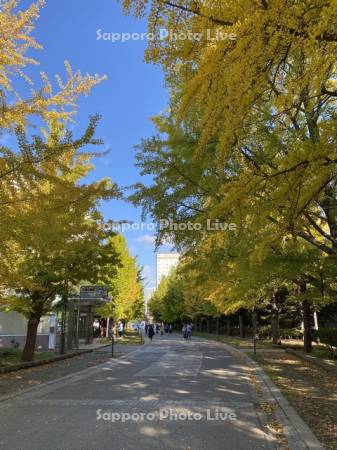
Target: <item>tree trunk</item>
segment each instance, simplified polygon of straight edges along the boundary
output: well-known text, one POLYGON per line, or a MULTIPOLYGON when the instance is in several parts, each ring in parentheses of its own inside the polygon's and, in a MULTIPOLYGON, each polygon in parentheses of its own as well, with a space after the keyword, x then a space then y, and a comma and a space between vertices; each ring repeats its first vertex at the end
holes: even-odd
POLYGON ((313 314, 314 320, 314 330, 318 330, 319 328, 318 319, 318 315, 316 311, 315 310, 313 314))
POLYGON ((27 327, 27 333, 26 340, 22 355, 22 361, 31 361, 33 360, 36 343, 37 331, 39 323, 40 323, 41 315, 35 312, 32 312, 28 320, 27 327))
POLYGON ((279 313, 274 297, 271 302, 272 309, 271 314, 271 323, 272 343, 275 345, 280 345, 281 343, 280 333, 279 318, 279 313))
POLYGON ((211 319, 207 318, 207 332, 209 335, 210 331, 210 320, 211 319))
POLYGON ((196 331, 199 332, 201 331, 201 327, 200 325, 201 321, 200 323, 200 319, 199 317, 196 321, 196 331))
POLYGON ((220 321, 218 316, 216 319, 216 334, 219 335, 220 333, 220 321))
POLYGON ((252 312, 252 324, 253 342, 253 346, 254 354, 256 354, 256 348, 258 329, 258 320, 257 313, 254 309, 252 312))
POLYGON ((240 338, 244 338, 244 323, 243 316, 242 312, 240 312, 238 318, 239 316, 239 328, 240 338))
POLYGON ((227 317, 226 321, 227 327, 227 335, 230 336, 231 336, 231 324, 230 317, 227 317))
POLYGON ((304 300, 302 304, 303 308, 303 313, 304 335, 304 349, 306 353, 311 353, 312 351, 312 323, 313 319, 311 306, 308 300, 304 300))

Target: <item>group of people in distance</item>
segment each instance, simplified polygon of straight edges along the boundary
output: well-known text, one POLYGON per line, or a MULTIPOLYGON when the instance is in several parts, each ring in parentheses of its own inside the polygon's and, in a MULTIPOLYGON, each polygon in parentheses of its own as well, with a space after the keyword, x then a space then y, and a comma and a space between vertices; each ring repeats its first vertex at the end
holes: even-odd
MULTIPOLYGON (((145 332, 149 339, 152 341, 155 334, 160 334, 162 337, 165 333, 169 333, 171 334, 173 330, 173 328, 172 324, 164 324, 164 322, 160 322, 162 323, 149 323, 151 324, 146 323, 145 326, 145 332)), ((182 335, 185 340, 191 341, 192 335, 193 324, 191 323, 183 323, 182 330, 182 335)))
POLYGON ((124 331, 124 325, 122 321, 120 320, 118 320, 118 321, 112 324, 112 332, 113 336, 117 338, 118 337, 123 337, 124 331))
POLYGON ((123 337, 124 333, 124 328, 125 328, 124 324, 122 320, 118 320, 114 322, 110 322, 109 328, 107 331, 107 321, 104 319, 95 319, 93 323, 93 333, 95 338, 99 338, 97 337, 103 338, 106 336, 111 336, 111 333, 115 338, 119 337, 123 337), (107 333, 108 330, 108 335, 107 333))
POLYGON ((145 326, 145 332, 148 337, 152 342, 153 336, 156 334, 160 334, 162 337, 165 333, 169 333, 171 334, 173 330, 173 328, 172 324, 164 324, 164 321, 160 323, 151 324, 146 323, 145 326))

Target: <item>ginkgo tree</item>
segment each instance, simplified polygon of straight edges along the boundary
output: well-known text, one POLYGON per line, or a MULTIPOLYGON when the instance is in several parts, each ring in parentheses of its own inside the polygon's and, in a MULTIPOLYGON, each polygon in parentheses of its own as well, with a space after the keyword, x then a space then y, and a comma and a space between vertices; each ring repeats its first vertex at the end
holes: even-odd
POLYGON ((148 306, 151 313, 156 321, 163 321, 167 323, 172 323, 179 324, 185 321, 193 321, 202 316, 213 316, 220 315, 219 311, 211 301, 206 298, 199 295, 199 290, 195 289, 194 278, 191 270, 185 272, 183 268, 185 263, 181 263, 177 270, 172 271, 168 276, 163 277, 159 285, 151 297, 148 306))
MULTIPOLYGON (((327 4, 320 0, 299 2, 280 0, 273 2, 228 1, 224 2, 178 1, 152 1, 148 24, 155 38, 150 41, 147 56, 148 61, 162 64, 169 84, 173 84, 174 103, 170 103, 171 114, 178 124, 183 120, 189 122, 198 114, 199 132, 194 152, 196 159, 208 158, 209 146, 215 145, 214 158, 221 170, 226 170, 228 182, 221 196, 221 210, 225 213, 235 200, 249 205, 253 200, 259 215, 268 221, 273 220, 279 224, 279 234, 286 235, 290 233, 312 244, 328 255, 336 252, 336 156, 335 152, 336 102, 337 94, 335 88, 337 37, 332 17, 336 17, 334 2, 327 4), (163 40, 159 30, 163 28, 176 34, 185 31, 201 32, 202 39, 171 39, 171 33, 163 40), (210 39, 206 30, 220 30, 236 33, 236 39, 210 39), (228 167, 234 164, 240 166, 240 172, 229 172, 228 167)), ((144 14, 147 1, 124 1, 125 11, 134 10, 136 15, 144 14)))
MULTIPOLYGON (((62 145, 66 145, 68 149, 57 158, 45 159, 36 166, 34 176, 36 183, 30 183, 28 200, 25 179, 20 177, 20 183, 15 184, 15 194, 12 206, 15 210, 20 203, 20 216, 13 221, 11 233, 1 244, 2 266, 0 276, 2 309, 9 311, 14 310, 24 314, 28 319, 26 344, 23 353, 23 360, 32 360, 35 345, 37 328, 42 316, 50 311, 52 303, 56 295, 66 296, 71 286, 75 286, 83 280, 95 282, 104 280, 105 268, 117 263, 115 248, 106 241, 108 237, 102 225, 102 218, 97 208, 100 200, 119 196, 118 188, 107 179, 86 185, 82 180, 92 168, 89 154, 79 152, 77 144, 72 145, 69 134, 65 134, 60 125, 56 123, 51 125, 50 133, 46 138, 45 145, 49 148, 58 148, 62 145), (19 196, 23 196, 22 202, 18 203, 19 196)), ((87 135, 89 143, 93 128, 87 135)), ((20 144, 27 146, 27 141, 20 144)), ((82 144, 88 143, 85 138, 82 144)))
POLYGON ((117 186, 108 179, 86 184, 84 179, 92 167, 93 146, 102 143, 94 137, 98 116, 92 117, 86 130, 80 138, 75 138, 68 129, 76 111, 78 98, 82 95, 88 95, 93 87, 106 78, 95 75, 83 75, 78 71, 74 72, 69 63, 65 62, 66 80, 56 74, 56 83, 52 82, 45 73, 41 73, 41 80, 32 80, 27 75, 27 66, 39 64, 29 56, 29 51, 42 48, 31 35, 44 0, 38 0, 22 11, 17 0, 3 0, 0 6, 0 135, 11 134, 10 145, 0 145, 0 205, 1 209, 0 228, 0 253, 2 261, 0 273, 1 306, 7 311, 15 310, 24 314, 28 320, 27 339, 23 354, 24 361, 32 359, 35 347, 36 333, 41 316, 49 311, 56 294, 66 296, 69 289, 83 280, 95 282, 104 279, 104 268, 107 263, 111 268, 115 260, 115 250, 106 241, 109 236, 102 229, 102 218, 98 212, 99 200, 119 197, 117 186), (27 84, 22 94, 17 91, 16 77, 21 77, 27 84), (35 135, 30 132, 30 125, 34 125, 35 135))
POLYGON ((2 142, 0 146, 0 203, 2 210, 1 242, 5 237, 6 229, 10 235, 15 219, 20 220, 20 208, 10 206, 16 203, 21 206, 29 201, 31 187, 37 188, 39 177, 39 168, 44 161, 54 162, 56 168, 63 153, 68 151, 70 146, 77 150, 96 143, 92 135, 98 119, 93 118, 89 124, 87 131, 81 138, 71 142, 71 134, 67 133, 57 145, 47 145, 43 133, 36 131, 36 135, 27 137, 28 127, 34 124, 34 129, 38 130, 41 125, 46 128, 57 123, 66 126, 76 113, 78 98, 82 95, 88 95, 93 87, 103 81, 105 77, 86 75, 82 76, 79 71, 73 72, 69 63, 65 63, 67 76, 65 80, 56 74, 56 89, 45 73, 41 73, 41 80, 32 80, 27 75, 28 65, 38 65, 37 61, 28 56, 29 50, 42 48, 31 35, 45 0, 38 0, 24 10, 19 10, 19 2, 15 0, 5 0, 1 2, 0 19, 0 137, 9 134, 13 136, 11 147, 2 142), (22 78, 26 83, 22 93, 17 92, 17 77, 22 78))
POLYGON ((118 259, 118 264, 112 266, 107 272, 107 276, 106 283, 109 289, 109 293, 111 297, 111 302, 107 305, 99 309, 100 313, 106 317, 111 317, 115 320, 121 320, 125 322, 141 318, 144 314, 143 283, 141 272, 141 267, 138 265, 137 258, 130 254, 125 237, 121 234, 117 234, 109 238, 109 243, 115 251, 118 259))
POLYGON ((78 71, 74 72, 69 62, 65 62, 67 77, 64 81, 60 75, 56 75, 57 88, 56 90, 45 72, 41 72, 41 81, 29 79, 26 68, 31 65, 38 65, 38 61, 28 55, 30 50, 42 50, 42 46, 35 40, 32 34, 41 9, 45 5, 45 0, 37 0, 24 10, 19 9, 20 4, 19 0, 2 0, 0 14, 0 101, 1 106, 0 117, 0 130, 1 134, 6 130, 14 131, 17 127, 23 129, 37 116, 47 122, 54 119, 67 121, 74 116, 78 97, 83 94, 88 95, 93 87, 105 79, 105 76, 91 75, 83 75, 78 71), (16 77, 22 77, 27 83, 29 89, 25 89, 25 93, 29 92, 29 95, 21 95, 16 89, 16 77))
POLYGON ((163 321, 166 323, 172 323, 180 321, 184 315, 184 298, 182 290, 182 284, 176 273, 172 272, 169 276, 163 277, 156 290, 151 297, 148 304, 148 307, 155 321, 159 322, 163 321))
MULTIPOLYGON (((164 152, 162 143, 148 142, 143 146, 144 156, 140 156, 145 173, 166 173, 164 181, 157 175, 155 186, 139 189, 138 200, 145 194, 144 207, 158 217, 159 210, 164 211, 166 202, 173 217, 193 216, 230 219, 237 222, 239 228, 250 227, 255 230, 254 247, 251 257, 261 261, 285 239, 302 240, 317 250, 319 254, 333 260, 336 256, 337 241, 336 138, 336 5, 319 0, 298 2, 284 0, 255 2, 251 1, 161 1, 153 0, 150 7, 149 30, 155 37, 149 43, 146 59, 163 67, 171 95, 168 119, 160 119, 158 131, 169 135, 164 152), (172 141, 172 137, 187 127, 188 135, 183 144, 172 141), (148 155, 155 148, 156 158, 151 167, 148 155), (173 189, 163 185, 170 177, 174 179, 173 189), (169 201, 159 199, 159 191, 168 193, 169 201), (192 151, 186 160, 187 144, 192 151), (167 37, 163 39, 161 29, 167 30, 167 37), (175 200, 177 213, 172 212, 175 200), (195 167, 203 169, 195 173, 195 167), (228 38, 235 33, 236 39, 228 38), (195 127, 190 134, 191 124, 195 127)), ((304 275, 300 282, 300 296, 307 316, 311 315, 309 296, 310 283, 304 275)), ((145 15, 147 2, 140 0, 125 0, 124 10, 139 16, 145 15)), ((184 232, 182 238, 189 247, 187 239, 184 232)), ((194 242, 201 236, 193 236, 194 242)))

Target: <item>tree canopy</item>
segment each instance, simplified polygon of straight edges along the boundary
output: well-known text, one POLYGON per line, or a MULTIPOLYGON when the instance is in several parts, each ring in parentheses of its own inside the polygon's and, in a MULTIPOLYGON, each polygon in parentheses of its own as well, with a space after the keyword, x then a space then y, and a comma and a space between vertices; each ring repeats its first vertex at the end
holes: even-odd
POLYGON ((159 1, 125 0, 124 11, 142 17, 149 3, 148 29, 152 36, 146 52, 146 61, 162 66, 170 92, 168 109, 154 120, 158 134, 142 142, 136 155, 143 175, 152 175, 154 182, 149 185, 136 185, 132 199, 159 222, 166 218, 178 223, 192 222, 198 227, 158 230, 157 244, 169 237, 191 262, 197 288, 216 305, 227 311, 265 303, 265 286, 272 286, 274 282, 291 283, 300 287, 299 301, 320 297, 322 303, 333 300, 337 240, 336 115, 336 56, 337 36, 335 30, 336 4, 320 1, 282 1, 159 1), (210 231, 206 226, 208 219, 237 224, 236 233, 210 231))

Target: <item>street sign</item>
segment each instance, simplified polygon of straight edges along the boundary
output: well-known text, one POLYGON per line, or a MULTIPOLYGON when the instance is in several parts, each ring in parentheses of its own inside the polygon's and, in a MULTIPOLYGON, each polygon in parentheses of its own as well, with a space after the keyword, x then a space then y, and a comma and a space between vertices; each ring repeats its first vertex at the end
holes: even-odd
POLYGON ((90 285, 92 286, 81 286, 80 289, 80 295, 81 299, 97 299, 108 298, 108 287, 104 286, 94 285, 90 285))

